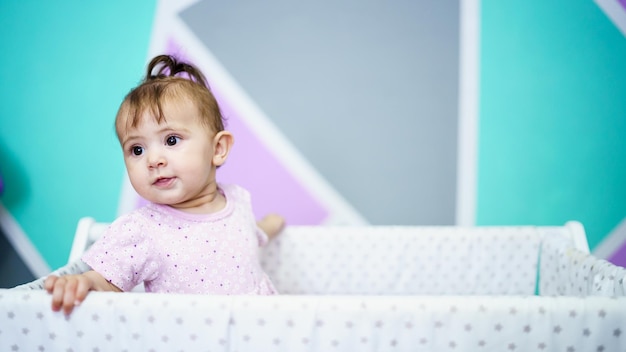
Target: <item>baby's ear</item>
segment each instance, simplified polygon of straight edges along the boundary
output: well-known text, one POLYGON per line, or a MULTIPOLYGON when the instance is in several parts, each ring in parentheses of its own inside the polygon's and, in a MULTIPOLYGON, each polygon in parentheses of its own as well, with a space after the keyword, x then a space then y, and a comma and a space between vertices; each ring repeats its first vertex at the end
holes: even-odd
POLYGON ((220 166, 225 163, 225 162, 234 143, 234 137, 230 132, 226 131, 221 131, 214 136, 213 143, 214 150, 213 161, 214 166, 220 166))

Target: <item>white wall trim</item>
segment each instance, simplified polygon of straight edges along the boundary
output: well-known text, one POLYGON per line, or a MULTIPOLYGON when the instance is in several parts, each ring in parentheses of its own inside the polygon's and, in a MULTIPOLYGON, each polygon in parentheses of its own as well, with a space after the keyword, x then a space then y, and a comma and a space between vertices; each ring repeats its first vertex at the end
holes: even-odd
POLYGON ((51 271, 49 266, 17 222, 0 202, 0 227, 10 243, 25 264, 36 278, 42 277, 48 275, 51 271))
POLYGON ((622 33, 626 37, 626 9, 616 0, 594 0, 596 3, 605 13, 622 33))
POLYGON ((457 157, 456 226, 472 226, 476 224, 477 188, 477 165, 479 106, 479 75, 480 69, 479 65, 480 33, 480 0, 460 0, 460 38, 459 73, 459 109, 457 157))
POLYGON ((607 259, 611 257, 620 247, 626 243, 626 217, 593 249, 592 253, 595 257, 603 259, 607 259))

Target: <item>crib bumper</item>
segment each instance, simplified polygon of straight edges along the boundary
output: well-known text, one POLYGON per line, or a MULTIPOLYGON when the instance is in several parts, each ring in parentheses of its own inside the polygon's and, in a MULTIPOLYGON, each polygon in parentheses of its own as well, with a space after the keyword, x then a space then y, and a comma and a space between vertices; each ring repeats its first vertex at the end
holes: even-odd
POLYGON ((121 294, 93 292, 69 317, 50 310, 50 296, 43 291, 0 290, 0 351, 288 351, 413 351, 417 350, 458 351, 527 351, 531 350, 560 351, 623 351, 626 347, 626 298, 590 297, 484 296, 239 296, 170 295, 138 293, 121 294))
POLYGON ((574 245, 568 239, 561 236, 546 236, 542 244, 542 249, 539 279, 539 294, 544 295, 610 296, 619 297, 626 297, 626 269, 594 256, 574 245))
POLYGON ((539 249, 543 234, 537 227, 445 227, 377 226, 350 227, 291 226, 261 251, 261 263, 280 292, 284 294, 326 294, 431 295, 530 295, 535 292, 539 249))

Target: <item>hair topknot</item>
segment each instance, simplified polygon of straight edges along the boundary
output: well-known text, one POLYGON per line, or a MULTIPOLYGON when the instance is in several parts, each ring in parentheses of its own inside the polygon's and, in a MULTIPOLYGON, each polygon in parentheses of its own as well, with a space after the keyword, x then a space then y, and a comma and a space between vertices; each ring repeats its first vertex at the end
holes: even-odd
POLYGON ((171 55, 158 55, 152 59, 148 65, 145 81, 150 81, 156 79, 162 79, 162 78, 179 76, 182 74, 187 76, 187 78, 197 83, 209 88, 206 78, 196 67, 185 62, 180 61, 175 57, 171 55))

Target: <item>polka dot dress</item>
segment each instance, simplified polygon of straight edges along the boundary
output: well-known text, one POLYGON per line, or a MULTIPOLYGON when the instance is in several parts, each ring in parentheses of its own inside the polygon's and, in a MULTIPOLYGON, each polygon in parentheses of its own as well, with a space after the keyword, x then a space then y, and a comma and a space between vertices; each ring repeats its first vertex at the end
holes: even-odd
POLYGON ((149 204, 114 221, 98 241, 84 254, 82 260, 123 291, 129 291, 143 281, 147 292, 222 294, 275 294, 276 290, 259 264, 258 247, 267 243, 267 236, 258 228, 252 211, 249 192, 237 185, 219 185, 228 203, 223 210, 211 214, 188 214, 165 205, 149 204))

